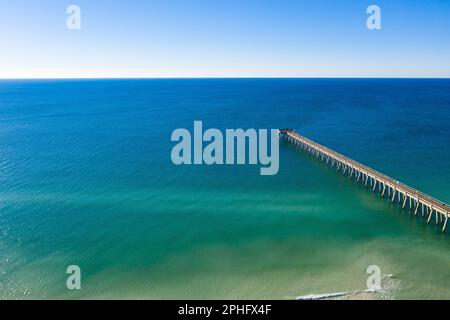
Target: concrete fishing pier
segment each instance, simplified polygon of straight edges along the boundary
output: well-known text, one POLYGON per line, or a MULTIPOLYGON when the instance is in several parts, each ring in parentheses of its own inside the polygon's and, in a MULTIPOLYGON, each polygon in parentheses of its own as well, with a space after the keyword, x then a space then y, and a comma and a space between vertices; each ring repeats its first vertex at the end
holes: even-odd
POLYGON ((402 209, 407 209, 414 213, 414 217, 420 214, 425 217, 428 225, 433 219, 437 225, 442 224, 442 232, 445 232, 448 220, 450 216, 450 206, 411 187, 347 157, 300 135, 292 129, 279 129, 280 138, 285 140, 300 148, 302 150, 330 166, 338 171, 341 170, 344 175, 348 175, 349 178, 361 183, 366 187, 370 187, 374 192, 379 192, 382 198, 386 197, 393 203, 398 202, 402 209))

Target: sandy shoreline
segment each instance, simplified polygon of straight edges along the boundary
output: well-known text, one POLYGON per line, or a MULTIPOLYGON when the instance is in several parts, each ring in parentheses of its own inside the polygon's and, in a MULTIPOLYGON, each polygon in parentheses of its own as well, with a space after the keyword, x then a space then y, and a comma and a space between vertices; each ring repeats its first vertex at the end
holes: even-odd
POLYGON ((338 292, 319 294, 310 294, 296 297, 296 300, 393 300, 400 289, 401 281, 392 275, 384 275, 382 280, 381 289, 379 290, 370 289, 353 291, 343 292, 338 292))

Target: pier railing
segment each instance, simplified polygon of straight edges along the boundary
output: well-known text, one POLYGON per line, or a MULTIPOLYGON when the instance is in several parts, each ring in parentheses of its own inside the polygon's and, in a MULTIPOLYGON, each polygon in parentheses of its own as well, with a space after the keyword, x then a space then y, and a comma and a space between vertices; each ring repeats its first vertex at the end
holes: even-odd
POLYGON ((450 206, 445 203, 430 196, 401 182, 356 161, 348 157, 311 140, 299 134, 292 129, 279 129, 280 138, 281 138, 297 146, 302 150, 314 156, 332 167, 336 167, 336 170, 342 170, 343 174, 348 174, 350 179, 354 179, 358 182, 363 182, 365 187, 370 186, 373 190, 381 193, 381 197, 384 198, 387 192, 387 197, 394 203, 396 199, 404 210, 407 206, 410 211, 414 211, 414 216, 418 215, 420 207, 422 216, 427 218, 429 224, 434 213, 436 224, 442 224, 442 231, 445 231, 448 219, 450 216, 450 206))

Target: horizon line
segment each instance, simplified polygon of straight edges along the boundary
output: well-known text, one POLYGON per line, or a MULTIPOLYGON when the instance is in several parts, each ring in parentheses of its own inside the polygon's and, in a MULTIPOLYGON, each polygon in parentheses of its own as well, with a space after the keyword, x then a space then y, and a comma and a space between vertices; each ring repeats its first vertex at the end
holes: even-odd
POLYGON ((159 77, 144 76, 104 77, 98 76, 100 77, 4 77, 0 77, 0 80, 121 80, 134 79, 138 80, 140 79, 144 80, 159 79, 450 79, 450 76, 416 76, 412 77, 392 76, 377 76, 373 77, 365 76, 293 76, 181 76, 167 77, 163 76, 159 77))

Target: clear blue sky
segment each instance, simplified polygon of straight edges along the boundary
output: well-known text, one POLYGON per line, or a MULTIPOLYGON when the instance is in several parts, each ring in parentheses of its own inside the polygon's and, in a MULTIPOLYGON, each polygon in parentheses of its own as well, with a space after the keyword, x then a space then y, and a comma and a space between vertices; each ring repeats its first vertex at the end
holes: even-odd
POLYGON ((0 78, 67 77, 450 77, 450 0, 445 0, 237 0, 51 0, 0 0, 0 78), (66 7, 71 4, 79 5, 82 12, 82 28, 78 31, 69 31, 66 27, 66 7), (366 8, 371 4, 380 5, 382 12, 382 30, 368 30, 366 26, 366 8))

